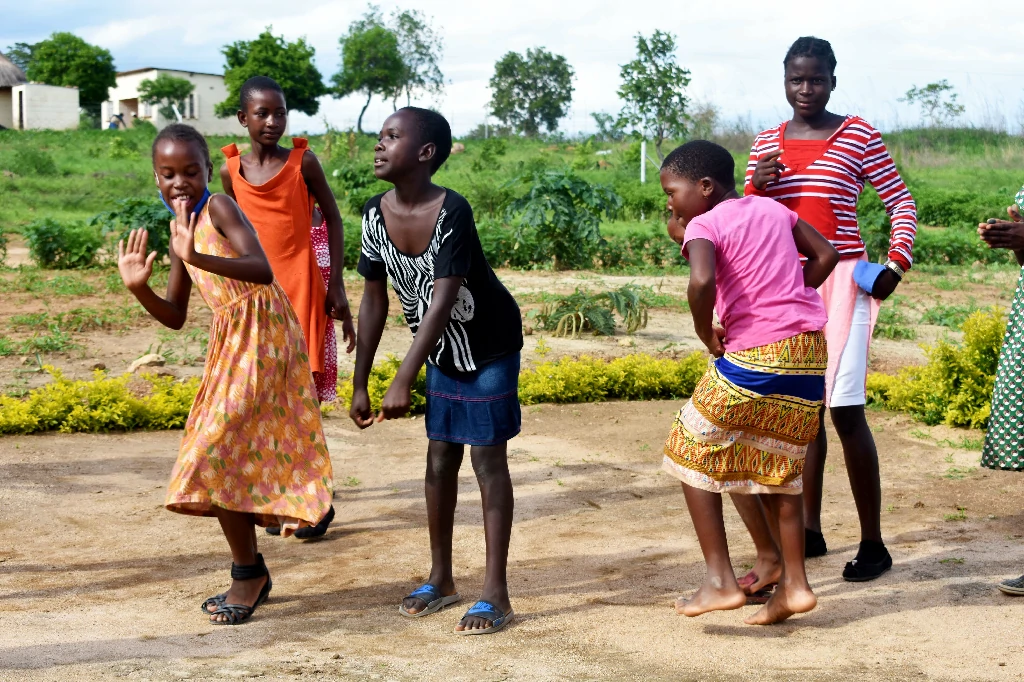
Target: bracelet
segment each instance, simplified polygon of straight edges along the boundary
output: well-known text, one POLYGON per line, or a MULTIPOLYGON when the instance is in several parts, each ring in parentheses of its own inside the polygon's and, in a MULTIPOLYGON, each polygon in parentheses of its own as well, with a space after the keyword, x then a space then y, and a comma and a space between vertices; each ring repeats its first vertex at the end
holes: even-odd
POLYGON ((884 266, 894 273, 900 281, 905 275, 905 271, 899 264, 892 260, 887 260, 884 266))

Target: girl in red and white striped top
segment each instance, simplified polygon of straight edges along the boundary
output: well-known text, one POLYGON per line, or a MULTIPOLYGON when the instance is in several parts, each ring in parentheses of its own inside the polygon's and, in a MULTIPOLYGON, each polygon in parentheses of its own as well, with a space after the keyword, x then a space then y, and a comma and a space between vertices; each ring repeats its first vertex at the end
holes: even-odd
POLYGON ((800 214, 799 207, 813 214, 803 218, 829 239, 844 258, 856 257, 866 251, 859 230, 856 212, 857 201, 867 181, 875 188, 890 217, 892 228, 888 259, 898 264, 905 271, 912 266, 912 249, 917 227, 916 206, 877 130, 858 116, 847 116, 836 131, 824 141, 785 139, 788 121, 759 134, 753 144, 746 173, 745 194, 756 194, 773 198, 800 214), (751 182, 759 160, 784 148, 779 159, 784 168, 775 181, 758 190, 751 182))
MULTIPOLYGON (((833 114, 825 108, 837 83, 835 76, 836 58, 828 41, 805 36, 793 43, 784 60, 786 97, 793 109, 793 119, 759 134, 752 147, 744 191, 777 199, 830 240, 840 253, 842 260, 819 290, 829 317, 824 331, 828 347, 825 400, 841 442, 860 521, 861 541, 857 557, 846 565, 842 576, 849 581, 873 580, 892 567, 892 560, 882 540, 880 524, 881 493, 877 450, 865 416, 867 362, 869 345, 880 302, 890 296, 912 263, 912 249, 916 231, 916 207, 877 131, 859 117, 833 114), (886 265, 866 291, 854 281, 854 272, 867 258, 857 223, 856 204, 866 182, 874 185, 893 223, 886 265)), ((827 443, 823 427, 807 451, 803 470, 805 539, 804 547, 776 547, 760 508, 749 496, 732 496, 757 545, 758 557, 753 570, 739 582, 752 595, 761 596, 764 588, 786 577, 780 574, 780 553, 797 552, 816 557, 828 552, 820 522, 823 477, 827 443)))

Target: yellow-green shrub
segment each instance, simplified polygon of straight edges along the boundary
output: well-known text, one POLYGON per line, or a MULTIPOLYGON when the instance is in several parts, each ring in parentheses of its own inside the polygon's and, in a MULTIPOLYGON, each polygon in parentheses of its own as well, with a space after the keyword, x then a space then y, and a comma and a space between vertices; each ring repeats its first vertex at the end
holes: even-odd
POLYGON ((879 404, 887 409, 908 412, 925 423, 976 428, 986 428, 990 412, 990 404, 999 354, 1005 332, 1006 318, 1002 308, 973 313, 963 325, 963 342, 958 344, 945 340, 924 348, 929 362, 922 366, 905 368, 896 376, 872 374, 867 378, 868 402, 879 404))
POLYGON ((98 371, 94 380, 70 380, 48 365, 46 370, 53 376, 52 382, 31 392, 25 400, 0 395, 0 434, 22 434, 51 430, 66 432, 93 432, 117 430, 180 428, 184 425, 199 385, 198 378, 180 382, 170 377, 134 376, 107 377, 98 371))
POLYGON ((643 354, 633 354, 609 361, 583 356, 577 359, 566 358, 544 363, 522 372, 519 381, 519 399, 525 405, 547 402, 556 403, 597 402, 610 399, 641 400, 680 398, 689 396, 707 367, 707 357, 705 353, 696 352, 681 360, 658 358, 643 354))

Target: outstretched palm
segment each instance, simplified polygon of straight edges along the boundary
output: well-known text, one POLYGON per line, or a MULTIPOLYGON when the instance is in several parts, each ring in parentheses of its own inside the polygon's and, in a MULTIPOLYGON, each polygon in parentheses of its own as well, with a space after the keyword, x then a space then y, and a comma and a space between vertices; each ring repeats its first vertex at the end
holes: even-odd
POLYGON ((186 209, 187 201, 179 198, 172 201, 175 209, 175 218, 170 222, 171 246, 175 253, 183 262, 190 263, 195 252, 194 242, 197 217, 195 213, 188 215, 186 209))
POLYGON ((147 254, 148 234, 147 230, 131 230, 126 245, 124 240, 120 240, 118 244, 118 268, 124 284, 131 290, 145 285, 151 276, 156 255, 155 251, 147 254))

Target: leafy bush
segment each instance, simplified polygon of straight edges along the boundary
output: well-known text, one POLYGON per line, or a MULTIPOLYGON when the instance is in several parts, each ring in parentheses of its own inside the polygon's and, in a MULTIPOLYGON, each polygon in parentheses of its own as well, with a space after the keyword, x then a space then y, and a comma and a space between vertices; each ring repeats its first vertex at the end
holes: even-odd
POLYGON ((181 428, 184 424, 199 386, 199 380, 195 378, 180 382, 168 377, 126 375, 110 379, 98 371, 93 381, 73 381, 66 378, 57 370, 47 365, 46 369, 53 377, 53 382, 30 392, 25 400, 0 395, 0 434, 23 434, 51 430, 66 432, 97 432, 117 430, 181 428))
POLYGON ((577 337, 586 330, 596 335, 613 335, 615 331, 615 312, 619 314, 628 333, 632 334, 646 327, 648 316, 647 292, 654 294, 648 287, 627 284, 616 290, 593 294, 578 289, 571 295, 563 297, 554 302, 546 303, 537 318, 542 328, 551 331, 557 336, 577 337))
POLYGON ((503 225, 496 221, 486 219, 478 223, 478 233, 485 256, 489 264, 493 267, 529 268, 539 265, 550 265, 550 256, 536 239, 536 235, 529 231, 518 231, 503 225))
POLYGON ((617 235, 603 236, 597 252, 597 258, 602 267, 612 269, 632 268, 648 266, 661 267, 686 264, 680 253, 680 247, 668 238, 662 226, 652 226, 647 230, 639 230, 617 235))
POLYGON ((361 187, 352 189, 348 193, 348 205, 351 212, 357 215, 361 216, 365 204, 372 198, 378 194, 384 193, 392 188, 393 184, 380 180, 374 179, 373 183, 361 187))
POLYGON ((938 305, 925 311, 921 318, 921 323, 928 324, 937 325, 959 330, 968 317, 979 310, 978 306, 972 300, 970 303, 962 305, 938 305))
POLYGON ((169 228, 170 214, 157 198, 132 197, 115 201, 113 209, 97 214, 88 223, 96 228, 113 243, 121 239, 126 239, 132 229, 148 229, 148 248, 152 251, 156 251, 160 260, 168 255, 170 232, 169 228))
POLYGON ((708 362, 706 353, 696 352, 681 360, 658 358, 643 354, 634 354, 608 361, 584 356, 577 359, 565 358, 541 364, 520 374, 519 385, 519 396, 521 404, 598 402, 612 399, 633 400, 673 399, 688 397, 706 370, 708 362))
POLYGON ((620 216, 632 220, 643 220, 663 218, 667 220, 666 197, 659 183, 656 179, 655 181, 642 184, 632 182, 618 185, 616 189, 622 200, 620 216))
POLYGON ((490 138, 484 140, 480 146, 480 155, 472 162, 471 167, 474 172, 481 172, 487 170, 498 170, 501 164, 498 158, 503 156, 507 153, 508 145, 507 140, 500 138, 490 138))
MULTIPOLYGON (((388 354, 385 360, 373 366, 368 379, 368 391, 372 410, 376 412, 380 410, 383 398, 387 390, 397 373, 402 361, 393 354, 388 354)), ((426 371, 424 366, 419 372, 416 379, 413 383, 411 392, 412 396, 410 414, 419 414, 425 410, 426 400, 426 371)), ((344 375, 339 377, 338 390, 338 397, 347 410, 350 405, 354 389, 351 376, 344 375)))
POLYGON ((556 269, 575 269, 591 267, 600 241, 600 224, 602 216, 610 217, 621 207, 621 199, 610 187, 590 184, 571 170, 536 173, 528 180, 529 188, 525 194, 512 202, 508 210, 509 217, 518 216, 518 228, 520 232, 533 232, 538 242, 543 243, 553 258, 553 264, 556 269))
POLYGON ((1005 332, 1006 318, 1001 308, 973 313, 963 324, 964 336, 961 345, 944 339, 925 349, 928 361, 924 366, 903 368, 898 375, 869 374, 867 383, 869 403, 878 404, 886 409, 908 412, 925 423, 976 428, 986 428, 990 412, 990 404, 999 354, 1005 332))
POLYGON ((23 233, 28 242, 30 256, 41 268, 60 269, 87 267, 93 263, 97 252, 103 244, 103 238, 96 227, 78 222, 61 223, 51 218, 47 218, 30 224, 24 228, 23 233))
POLYGON ((917 339, 916 330, 910 326, 907 318, 903 311, 893 303, 889 305, 883 305, 879 312, 873 336, 893 340, 908 340, 917 339))
POLYGON ((33 148, 20 148, 15 151, 14 157, 13 172, 20 175, 53 176, 58 175, 58 170, 52 156, 47 152, 33 148))
POLYGON ((135 158, 140 155, 139 147, 134 138, 125 133, 119 133, 112 135, 108 148, 108 154, 111 159, 126 159, 135 158))

